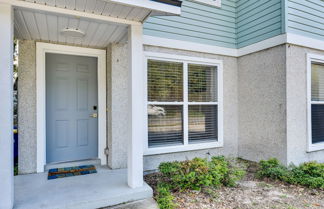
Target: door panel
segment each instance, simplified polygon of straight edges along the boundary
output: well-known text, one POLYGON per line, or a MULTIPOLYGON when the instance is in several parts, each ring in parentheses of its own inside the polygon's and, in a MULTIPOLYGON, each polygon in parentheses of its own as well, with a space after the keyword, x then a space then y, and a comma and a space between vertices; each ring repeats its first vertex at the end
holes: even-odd
POLYGON ((98 105, 97 90, 97 58, 80 56, 66 55, 47 53, 46 56, 46 153, 47 163, 58 162, 63 162, 96 158, 98 158, 98 121, 96 117, 91 117, 92 114, 98 112, 92 108, 98 105))

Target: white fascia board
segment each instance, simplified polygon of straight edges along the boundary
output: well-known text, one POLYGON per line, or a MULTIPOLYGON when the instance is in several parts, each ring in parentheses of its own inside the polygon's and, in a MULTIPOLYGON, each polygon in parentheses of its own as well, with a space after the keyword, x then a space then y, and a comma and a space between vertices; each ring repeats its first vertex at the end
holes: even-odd
POLYGON ((258 42, 254 44, 244 47, 238 49, 238 53, 237 55, 238 57, 242 56, 259 51, 270 48, 276 46, 286 43, 286 34, 282 34, 265 40, 263 41, 258 42))
POLYGON ((182 50, 213 54, 221 55, 225 56, 238 57, 242 56, 259 51, 276 46, 282 44, 286 43, 286 35, 284 34, 253 44, 249 46, 238 49, 222 47, 204 44, 195 43, 191 42, 164 38, 149 36, 145 35, 143 39, 144 45, 156 46, 174 49, 178 49, 182 50))
POLYGON ((287 33, 287 43, 296 45, 304 47, 311 48, 319 50, 324 50, 324 40, 319 40, 303 36, 295 34, 289 33, 287 33))
POLYGON ((184 50, 189 51, 193 51, 205 53, 216 54, 235 57, 237 56, 237 49, 222 47, 215 46, 204 44, 195 43, 191 42, 178 40, 163 38, 145 35, 144 34, 143 40, 143 44, 146 45, 162 47, 176 49, 184 50))
POLYGON ((140 25, 143 23, 136 21, 128 20, 126 19, 107 16, 101 15, 96 15, 96 14, 79 11, 62 8, 55 7, 36 3, 23 1, 19 0, 0 0, 0 3, 5 3, 10 4, 16 7, 29 9, 34 10, 42 11, 50 13, 62 14, 63 15, 80 17, 97 20, 109 22, 113 24, 132 25, 140 25))
POLYGON ((222 47, 196 43, 192 42, 170 39, 144 35, 143 40, 143 45, 154 46, 190 51, 205 53, 234 57, 238 57, 242 56, 263 50, 283 44, 291 44, 309 48, 320 50, 324 50, 324 41, 311 38, 303 36, 290 33, 287 33, 270 38, 256 43, 248 46, 237 49, 231 48, 222 47))
POLYGON ((166 13, 174 15, 180 15, 181 13, 181 7, 170 5, 164 3, 151 1, 149 0, 105 0, 107 1, 115 3, 138 7, 147 9, 159 12, 166 13))

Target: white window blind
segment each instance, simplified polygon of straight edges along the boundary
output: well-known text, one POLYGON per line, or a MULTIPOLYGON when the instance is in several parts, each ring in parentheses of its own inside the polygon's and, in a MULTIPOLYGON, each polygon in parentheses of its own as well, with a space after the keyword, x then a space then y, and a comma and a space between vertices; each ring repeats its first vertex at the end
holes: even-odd
POLYGON ((311 112, 312 134, 312 142, 313 144, 320 143, 324 142, 324 64, 316 63, 312 63, 311 68, 311 112))
POLYGON ((193 64, 189 62, 178 62, 150 59, 149 58, 147 63, 148 101, 148 148, 156 147, 178 145, 208 142, 217 142, 218 138, 218 96, 217 67, 213 66, 198 64, 193 64))
POLYGON ((193 64, 188 64, 188 97, 189 101, 188 106, 189 121, 188 119, 189 127, 189 143, 193 143, 207 141, 217 141, 217 71, 216 67, 212 66, 201 65, 193 64))
POLYGON ((183 105, 178 103, 183 101, 183 63, 154 60, 148 60, 148 100, 150 103, 148 106, 148 141, 149 147, 166 146, 170 145, 183 144, 183 105))

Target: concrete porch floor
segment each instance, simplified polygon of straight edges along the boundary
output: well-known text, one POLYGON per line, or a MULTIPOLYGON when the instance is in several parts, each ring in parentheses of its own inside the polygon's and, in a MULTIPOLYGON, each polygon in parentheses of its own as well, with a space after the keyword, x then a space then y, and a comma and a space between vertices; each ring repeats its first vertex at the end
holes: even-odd
POLYGON ((98 173, 81 176, 69 177, 52 180, 47 180, 47 173, 20 175, 15 177, 15 202, 14 209, 21 209, 78 209, 92 209, 115 205, 127 202, 150 198, 153 194, 152 190, 145 182, 143 187, 134 189, 131 189, 127 184, 127 169, 113 170, 97 167, 98 173))

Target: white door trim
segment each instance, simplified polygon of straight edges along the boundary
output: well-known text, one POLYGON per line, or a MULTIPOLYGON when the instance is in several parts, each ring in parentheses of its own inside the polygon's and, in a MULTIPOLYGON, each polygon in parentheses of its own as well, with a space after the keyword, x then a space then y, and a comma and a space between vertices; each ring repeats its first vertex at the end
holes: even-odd
POLYGON ((46 43, 36 42, 36 97, 37 131, 36 135, 37 139, 37 172, 44 172, 44 167, 46 163, 46 87, 45 64, 45 53, 51 53, 64 54, 94 57, 98 57, 98 74, 97 72, 98 80, 98 157, 101 161, 101 165, 107 164, 107 158, 104 151, 107 146, 106 133, 106 51, 104 50, 86 48, 46 43))

